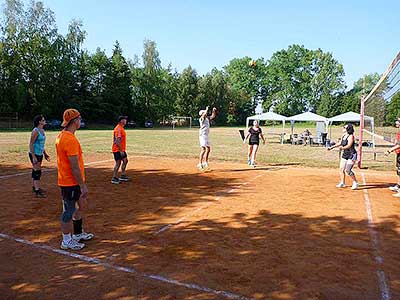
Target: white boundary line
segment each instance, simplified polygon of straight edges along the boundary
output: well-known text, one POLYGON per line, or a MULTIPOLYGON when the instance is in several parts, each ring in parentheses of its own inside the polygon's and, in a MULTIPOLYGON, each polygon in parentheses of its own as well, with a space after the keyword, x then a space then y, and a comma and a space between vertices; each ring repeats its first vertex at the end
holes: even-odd
MULTIPOLYGON (((31 174, 30 170, 29 172, 24 172, 13 174, 6 175, 0 176, 0 179, 2 179, 14 177, 25 175, 29 175, 31 174)), ((101 164, 102 163, 114 161, 113 159, 109 159, 109 160, 96 161, 83 164, 86 166, 97 164, 101 164)), ((48 172, 55 171, 58 169, 56 168, 49 168, 47 169, 42 169, 42 172, 48 172)))
MULTIPOLYGON (((201 210, 205 209, 212 205, 215 201, 212 201, 196 209, 191 213, 182 217, 176 221, 172 223, 162 226, 159 230, 152 234, 152 236, 155 236, 163 232, 168 230, 173 227, 180 224, 183 221, 192 216, 201 210)), ((248 185, 248 184, 262 176, 263 176, 267 173, 262 173, 264 174, 260 174, 248 181, 238 185, 238 186, 222 192, 217 193, 221 196, 216 196, 214 200, 216 201, 220 201, 222 196, 220 195, 223 194, 228 194, 232 193, 237 190, 242 186, 248 185)), ((142 240, 141 240, 136 243, 141 244, 142 244, 146 241, 142 240)))
POLYGON ((58 254, 70 257, 86 262, 102 266, 106 268, 128 273, 137 275, 142 277, 146 279, 167 283, 172 285, 179 286, 192 290, 208 293, 224 297, 224 298, 238 300, 256 300, 254 299, 243 296, 226 291, 221 290, 217 290, 191 283, 180 282, 180 281, 162 276, 154 274, 150 274, 142 273, 137 270, 133 268, 115 265, 111 264, 100 259, 63 250, 51 247, 51 246, 39 244, 23 239, 13 237, 4 233, 0 233, 0 238, 8 239, 20 243, 30 246, 34 248, 39 249, 50 251, 58 254))
MULTIPOLYGON (((367 189, 363 189, 363 193, 365 202, 366 211, 368 218, 368 229, 370 236, 373 249, 373 253, 376 264, 378 269, 377 274, 380 291, 380 300, 390 300, 390 292, 382 266, 384 260, 379 250, 379 243, 378 234, 375 228, 375 224, 373 219, 371 202, 370 199, 369 194, 367 189)), ((361 173, 363 184, 366 185, 366 181, 364 173, 361 173)))
MULTIPOLYGON (((0 179, 4 179, 9 178, 20 176, 26 175, 30 175, 33 173, 30 171, 28 172, 23 172, 14 174, 4 175, 0 176, 0 179)), ((50 168, 48 169, 42 169, 42 172, 49 172, 56 171, 56 169, 50 168)))

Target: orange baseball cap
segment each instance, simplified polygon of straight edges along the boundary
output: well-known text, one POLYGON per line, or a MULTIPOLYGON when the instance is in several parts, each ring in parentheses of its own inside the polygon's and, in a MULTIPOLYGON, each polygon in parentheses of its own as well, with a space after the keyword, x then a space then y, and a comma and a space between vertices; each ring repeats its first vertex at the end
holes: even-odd
POLYGON ((63 114, 63 121, 61 125, 62 127, 66 127, 70 121, 80 116, 80 114, 78 110, 74 109, 70 108, 72 109, 66 109, 63 114))

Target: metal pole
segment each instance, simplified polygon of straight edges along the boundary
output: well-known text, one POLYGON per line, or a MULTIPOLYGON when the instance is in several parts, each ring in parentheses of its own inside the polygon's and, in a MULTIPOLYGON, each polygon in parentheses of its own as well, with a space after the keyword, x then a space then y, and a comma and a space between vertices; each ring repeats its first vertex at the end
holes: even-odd
POLYGON ((360 115, 360 124, 359 143, 359 156, 358 167, 361 168, 362 166, 362 148, 363 138, 364 120, 364 108, 365 110, 364 94, 361 98, 360 115))

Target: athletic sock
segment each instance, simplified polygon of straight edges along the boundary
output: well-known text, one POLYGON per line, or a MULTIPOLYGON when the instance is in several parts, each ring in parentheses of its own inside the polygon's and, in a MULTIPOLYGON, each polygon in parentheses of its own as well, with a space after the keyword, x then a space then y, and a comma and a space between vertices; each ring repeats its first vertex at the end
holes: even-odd
POLYGON ((69 242, 71 239, 72 238, 70 233, 66 234, 63 233, 62 236, 63 234, 63 241, 65 242, 69 242))
POLYGON ((82 232, 82 219, 78 219, 80 220, 73 220, 74 235, 75 234, 81 234, 82 232))

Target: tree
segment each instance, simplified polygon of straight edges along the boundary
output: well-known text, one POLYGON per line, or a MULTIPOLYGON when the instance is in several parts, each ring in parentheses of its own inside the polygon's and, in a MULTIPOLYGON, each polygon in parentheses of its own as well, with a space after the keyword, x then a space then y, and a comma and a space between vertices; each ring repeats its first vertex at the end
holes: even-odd
POLYGON ((163 118, 164 114, 159 108, 163 106, 164 102, 165 90, 163 86, 163 73, 155 41, 145 40, 144 43, 144 50, 142 56, 143 68, 138 67, 132 70, 132 96, 136 118, 139 122, 143 122, 146 120, 151 120, 155 121, 163 118))
POLYGON ((362 77, 355 82, 352 89, 342 95, 343 103, 342 113, 350 111, 356 112, 360 112, 360 108, 361 98, 363 94, 367 95, 373 88, 380 79, 380 75, 377 73, 370 73, 372 74, 367 74, 362 77))
POLYGON ((107 116, 103 118, 111 121, 116 119, 118 115, 124 114, 128 114, 132 115, 133 110, 132 103, 130 85, 131 87, 131 72, 128 64, 122 53, 122 50, 117 40, 114 46, 113 53, 109 61, 109 66, 106 70, 104 81, 104 91, 103 93, 105 102, 103 102, 103 109, 107 116))
POLYGON ((267 99, 266 95, 267 73, 266 63, 263 58, 257 59, 254 67, 250 66, 251 57, 244 57, 242 58, 236 58, 230 61, 228 65, 223 68, 227 76, 228 92, 227 123, 234 124, 241 123, 246 116, 253 114, 258 101, 264 102, 265 107, 269 107, 271 103, 266 103, 267 99))
POLYGON ((345 87, 344 80, 344 70, 342 65, 335 59, 333 57, 331 53, 325 53, 320 49, 312 52, 311 74, 311 96, 308 109, 326 117, 331 117, 341 113, 342 109, 342 100, 340 96, 343 92, 345 87))
POLYGON ((325 115, 331 114, 332 108, 340 110, 338 106, 340 103, 337 98, 344 89, 343 75, 344 76, 343 66, 336 61, 330 53, 324 53, 320 48, 314 51, 306 49, 304 46, 292 45, 286 50, 282 50, 273 54, 267 66, 267 75, 265 79, 266 92, 267 96, 263 106, 267 109, 271 106, 275 107, 276 112, 285 115, 292 115, 307 111, 318 112, 325 115))
POLYGON ((185 116, 198 117, 197 113, 199 110, 199 103, 197 103, 197 98, 199 94, 199 85, 198 87, 199 78, 195 69, 193 69, 190 65, 184 69, 179 77, 178 82, 178 88, 176 106, 176 110, 178 114, 185 116))
POLYGON ((400 92, 397 92, 391 99, 387 106, 386 123, 386 124, 391 125, 400 117, 400 92))

